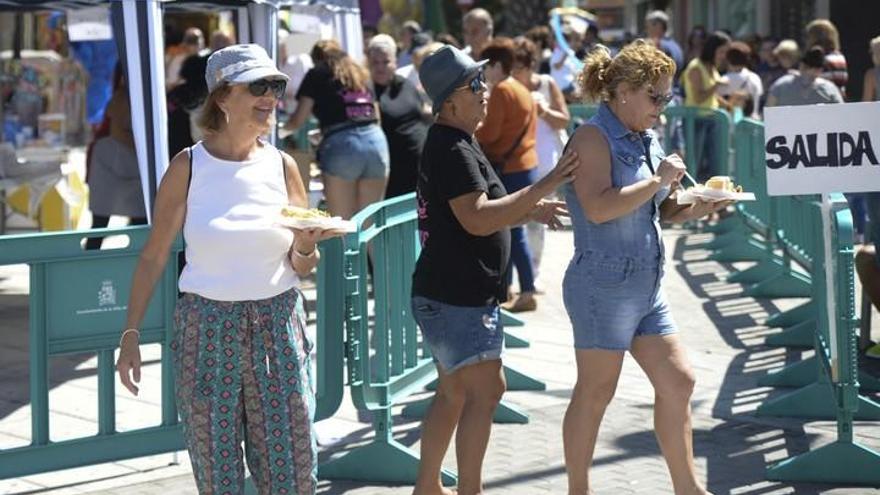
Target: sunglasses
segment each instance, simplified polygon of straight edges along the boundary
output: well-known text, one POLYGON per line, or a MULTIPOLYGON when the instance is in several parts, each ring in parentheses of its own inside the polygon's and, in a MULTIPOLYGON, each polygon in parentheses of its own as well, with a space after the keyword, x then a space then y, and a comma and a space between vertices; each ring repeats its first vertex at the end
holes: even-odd
POLYGON ((261 80, 254 81, 248 84, 248 89, 251 95, 255 97, 260 97, 265 95, 270 88, 276 99, 281 99, 285 93, 287 81, 280 79, 276 79, 272 80, 268 79, 259 79, 261 80))
POLYGON ((478 94, 483 89, 483 85, 485 82, 485 75, 481 69, 477 74, 467 85, 457 88, 458 89, 470 88, 473 94, 478 94))
POLYGON ((649 88, 648 95, 653 104, 658 107, 665 107, 673 100, 674 96, 672 92, 664 94, 656 94, 652 88, 649 88))

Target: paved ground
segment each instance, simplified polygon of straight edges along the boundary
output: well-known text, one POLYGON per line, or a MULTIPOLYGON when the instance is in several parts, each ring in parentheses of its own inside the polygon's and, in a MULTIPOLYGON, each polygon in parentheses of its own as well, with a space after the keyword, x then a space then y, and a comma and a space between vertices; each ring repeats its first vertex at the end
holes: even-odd
MULTIPOLYGON (((711 237, 672 229, 665 234, 672 260, 666 287, 699 381, 693 400, 695 448, 701 475, 715 494, 880 494, 878 489, 806 484, 794 485, 764 481, 765 466, 832 441, 836 433, 835 423, 756 418, 753 411, 762 401, 786 392, 756 386, 758 377, 810 354, 763 347, 763 338, 777 331, 761 325, 768 314, 797 305, 799 300, 758 301, 740 296, 741 287, 724 282, 726 273, 749 264, 727 265, 705 260, 708 252, 698 247, 711 237)), ((524 317, 528 325, 518 333, 530 339, 532 348, 510 350, 504 359, 513 366, 547 382, 546 392, 509 392, 504 399, 529 412, 529 425, 496 425, 485 466, 488 494, 566 494, 562 459, 561 422, 575 376, 570 328, 561 301, 560 280, 571 251, 570 232, 551 233, 539 285, 547 290, 537 311, 524 317)), ((628 358, 614 399, 600 433, 593 473, 596 494, 665 494, 673 492, 651 428, 653 390, 637 365, 628 358)), ((171 454, 1 481, 0 494, 74 494, 179 495, 196 493, 184 452, 174 465, 171 454)), ((0 267, 0 416, 0 449, 28 443, 30 429, 26 382, 27 270, 21 267, 0 267)), ((95 361, 86 355, 52 360, 53 439, 95 432, 95 361)), ((137 401, 120 394, 117 400, 123 429, 158 421, 158 370, 154 360, 146 368, 142 395, 137 401)), ((371 426, 360 421, 347 398, 336 418, 321 424, 322 437, 345 435, 342 444, 323 450, 322 459, 370 439, 371 426)), ((410 487, 322 480, 319 494, 409 495, 410 487)), ((418 422, 395 417, 395 436, 403 443, 418 449, 418 422)), ((856 440, 880 451, 880 428, 876 422, 856 424, 856 440)), ((875 313, 875 338, 880 336, 880 320, 875 313)), ((447 457, 447 466, 454 469, 454 457, 447 457)))

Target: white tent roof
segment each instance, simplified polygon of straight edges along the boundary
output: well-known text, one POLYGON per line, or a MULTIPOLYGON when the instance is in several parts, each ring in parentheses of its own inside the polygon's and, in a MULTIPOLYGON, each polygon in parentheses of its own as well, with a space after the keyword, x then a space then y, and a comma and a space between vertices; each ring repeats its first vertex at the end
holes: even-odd
MULTIPOLYGON (((121 48, 120 59, 124 59, 128 74, 130 100, 132 104, 132 130, 134 135, 147 214, 151 217, 153 203, 158 185, 168 165, 168 145, 167 134, 161 130, 167 129, 167 118, 164 83, 164 56, 162 12, 183 10, 210 11, 236 9, 239 15, 239 42, 257 43, 265 47, 270 56, 274 58, 277 50, 277 13, 279 8, 315 6, 341 11, 357 11, 358 0, 92 0, 0 0, 0 11, 66 10, 106 5, 111 5, 114 29, 121 30, 121 48)), ((338 26, 343 31, 353 31, 345 26, 338 26)), ((358 21, 356 28, 358 33, 360 28, 358 21)))

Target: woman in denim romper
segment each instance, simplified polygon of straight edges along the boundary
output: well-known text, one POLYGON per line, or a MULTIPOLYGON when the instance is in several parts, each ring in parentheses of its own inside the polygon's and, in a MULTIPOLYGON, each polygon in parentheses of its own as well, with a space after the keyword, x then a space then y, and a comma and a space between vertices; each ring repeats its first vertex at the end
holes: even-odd
POLYGON ((570 495, 590 493, 588 473, 602 416, 615 390, 625 351, 629 351, 647 374, 655 389, 655 432, 668 465, 676 494, 706 494, 694 472, 689 400, 694 384, 693 374, 678 337, 662 287, 665 253, 659 220, 678 222, 700 217, 724 205, 702 203, 687 207, 679 206, 671 195, 686 167, 677 155, 666 156, 651 129, 664 105, 671 99, 670 87, 676 64, 652 45, 640 40, 624 48, 613 60, 604 46, 594 49, 587 58, 582 79, 586 96, 603 101, 596 116, 577 131, 568 145, 585 158, 582 169, 565 194, 574 227, 575 251, 563 281, 564 302, 573 326, 578 378, 564 422, 564 443, 570 495))

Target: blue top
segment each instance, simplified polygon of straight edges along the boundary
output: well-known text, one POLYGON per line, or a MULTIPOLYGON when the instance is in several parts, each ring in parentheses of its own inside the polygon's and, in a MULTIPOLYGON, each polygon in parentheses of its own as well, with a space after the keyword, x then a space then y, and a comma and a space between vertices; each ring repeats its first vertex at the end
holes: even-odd
POLYGON ((103 119, 105 109, 112 96, 113 87, 113 75, 118 59, 116 42, 112 39, 109 40, 71 42, 70 47, 73 55, 83 66, 89 74, 89 79, 86 94, 87 120, 92 125, 100 124, 103 119))
MULTIPOLYGON (((670 187, 663 187, 654 195, 653 200, 646 202, 627 215, 599 224, 588 220, 573 187, 569 184, 566 188, 566 200, 574 229, 575 259, 578 255, 610 262, 625 262, 634 267, 662 266, 665 256, 659 220, 659 205, 669 195, 670 187)), ((611 161, 611 176, 613 187, 621 188, 652 177, 666 154, 651 130, 640 133, 628 130, 607 105, 603 103, 595 116, 586 123, 599 129, 608 143, 611 161), (647 159, 646 150, 650 150, 650 164, 647 159)))

